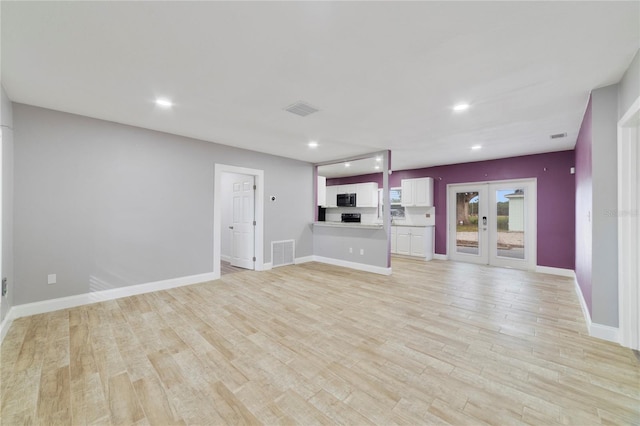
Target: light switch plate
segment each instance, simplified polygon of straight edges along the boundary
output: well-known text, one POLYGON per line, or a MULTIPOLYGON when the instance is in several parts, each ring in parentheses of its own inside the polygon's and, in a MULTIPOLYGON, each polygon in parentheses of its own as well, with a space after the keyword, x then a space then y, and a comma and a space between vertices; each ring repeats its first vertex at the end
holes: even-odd
POLYGON ((49 274, 47 278, 47 284, 52 285, 50 284, 55 284, 57 279, 56 274, 49 274))

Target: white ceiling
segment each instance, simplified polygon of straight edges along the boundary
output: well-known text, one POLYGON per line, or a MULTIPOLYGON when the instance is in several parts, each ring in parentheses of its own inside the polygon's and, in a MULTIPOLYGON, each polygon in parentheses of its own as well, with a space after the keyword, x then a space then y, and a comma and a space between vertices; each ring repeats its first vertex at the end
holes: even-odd
POLYGON ((2 2, 2 82, 11 100, 312 162, 323 162, 391 148, 394 170, 572 149, 591 89, 618 82, 640 45, 640 2, 91 2, 2 2), (282 110, 300 99, 321 110, 304 118, 282 110), (169 111, 153 105, 157 96, 169 97, 176 105, 169 111), (472 104, 467 112, 454 113, 451 106, 463 101, 472 104), (565 139, 551 140, 550 134, 568 132, 565 139), (317 140, 319 148, 307 148, 308 140, 317 140), (471 145, 482 144, 482 150, 471 151, 471 145))

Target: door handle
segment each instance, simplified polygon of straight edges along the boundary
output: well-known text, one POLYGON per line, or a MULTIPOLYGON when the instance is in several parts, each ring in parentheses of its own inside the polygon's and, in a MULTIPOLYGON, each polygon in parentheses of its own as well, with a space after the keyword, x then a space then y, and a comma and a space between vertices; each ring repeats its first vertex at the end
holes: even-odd
POLYGON ((233 226, 229 226, 229 229, 232 230, 235 228, 233 226))
POLYGON ((487 217, 485 216, 483 216, 483 226, 486 226, 487 224, 487 217))

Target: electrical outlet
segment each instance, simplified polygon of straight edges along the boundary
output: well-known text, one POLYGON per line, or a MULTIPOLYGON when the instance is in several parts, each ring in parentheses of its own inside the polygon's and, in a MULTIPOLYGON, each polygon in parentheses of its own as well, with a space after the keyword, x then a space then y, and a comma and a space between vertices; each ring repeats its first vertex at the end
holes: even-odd
POLYGON ((362 247, 360 250, 360 255, 364 255, 364 250, 362 247))
POLYGON ((49 274, 47 278, 47 284, 51 285, 52 284, 56 284, 57 279, 56 274, 49 274))
POLYGON ((2 296, 6 296, 8 288, 8 285, 7 278, 3 278, 2 281, 1 290, 1 294, 2 296))
POLYGON ((353 249, 351 246, 349 249, 349 253, 353 253, 353 249))

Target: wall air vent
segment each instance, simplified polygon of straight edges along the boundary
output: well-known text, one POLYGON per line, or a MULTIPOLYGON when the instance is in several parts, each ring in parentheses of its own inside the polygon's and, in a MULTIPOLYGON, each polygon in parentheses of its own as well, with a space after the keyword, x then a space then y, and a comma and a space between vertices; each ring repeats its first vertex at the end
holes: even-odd
POLYGON ((295 258, 295 240, 286 240, 282 241, 272 241, 271 246, 271 251, 272 267, 282 266, 287 265, 294 264, 295 258))
POLYGON ((563 138, 567 136, 567 135, 566 131, 565 133, 561 133, 555 134, 550 135, 551 140, 552 139, 556 139, 563 138))
POLYGON ((306 103, 299 101, 285 108, 285 110, 294 114, 304 117, 319 111, 320 110, 306 103))

